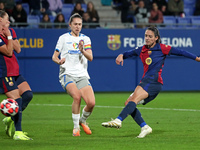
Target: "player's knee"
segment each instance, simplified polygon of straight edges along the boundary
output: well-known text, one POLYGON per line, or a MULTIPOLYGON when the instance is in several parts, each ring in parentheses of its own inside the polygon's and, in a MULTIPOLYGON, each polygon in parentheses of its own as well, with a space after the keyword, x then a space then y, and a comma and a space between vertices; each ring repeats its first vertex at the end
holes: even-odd
POLYGON ((33 94, 32 91, 28 91, 24 92, 21 96, 22 98, 22 110, 24 110, 28 105, 32 99, 33 98, 33 94))
POLYGON ((95 105, 95 101, 89 101, 91 102, 87 103, 87 106, 92 109, 92 107, 93 109, 95 105))
POLYGON ((81 95, 79 94, 77 94, 73 96, 73 98, 74 102, 79 103, 80 103, 81 99, 81 95))
POLYGON ((26 100, 24 101, 29 101, 30 103, 31 99, 32 101, 33 95, 32 91, 29 91, 29 90, 25 92, 21 95, 23 101, 26 100))

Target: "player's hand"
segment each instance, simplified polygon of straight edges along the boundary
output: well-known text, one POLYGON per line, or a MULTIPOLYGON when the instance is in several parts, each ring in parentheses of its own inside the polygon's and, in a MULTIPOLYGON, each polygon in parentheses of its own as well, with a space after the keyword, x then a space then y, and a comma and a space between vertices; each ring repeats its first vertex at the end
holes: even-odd
POLYGON ((78 48, 79 46, 79 50, 83 53, 84 49, 83 48, 84 42, 85 41, 81 40, 79 42, 78 48))
POLYGON ((116 59, 116 64, 118 65, 122 64, 120 65, 123 66, 123 54, 122 54, 118 55, 118 57, 116 59))
POLYGON ((7 36, 11 36, 11 33, 8 27, 3 27, 2 30, 3 34, 7 37, 7 36))
POLYGON ((200 57, 196 57, 195 61, 196 60, 198 62, 200 62, 200 57))
POLYGON ((59 61, 59 65, 61 65, 65 63, 65 58, 63 58, 59 61))

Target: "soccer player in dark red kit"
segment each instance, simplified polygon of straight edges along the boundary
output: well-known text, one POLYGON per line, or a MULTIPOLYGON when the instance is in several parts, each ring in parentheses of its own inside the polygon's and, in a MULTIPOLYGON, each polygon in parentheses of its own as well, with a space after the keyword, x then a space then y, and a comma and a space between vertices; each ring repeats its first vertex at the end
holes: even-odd
POLYGON ((13 123, 14 121, 15 129, 15 133, 13 137, 14 140, 33 140, 23 133, 21 125, 22 117, 22 112, 26 107, 31 100, 32 98, 32 92, 29 85, 20 73, 18 61, 16 55, 15 57, 15 52, 20 53, 21 51, 20 45, 17 39, 16 33, 15 33, 14 29, 10 29, 8 28, 10 24, 9 19, 9 17, 7 13, 3 11, 0 11, 0 93, 4 93, 8 98, 12 98, 16 100, 19 106, 19 111, 15 116, 11 117, 7 117, 3 119, 3 121, 6 126, 6 132, 8 136, 11 136, 12 129, 13 123))
POLYGON ((139 84, 135 89, 135 90, 126 101, 125 103, 125 107, 124 108, 116 119, 108 122, 104 122, 103 121, 102 126, 106 127, 117 128, 121 128, 122 126, 122 121, 129 115, 133 116, 132 117, 141 128, 141 133, 136 137, 139 138, 144 138, 144 137, 152 132, 152 128, 148 125, 146 123, 142 117, 140 111, 135 107, 139 104, 143 104, 144 105, 153 100, 158 94, 161 90, 162 89, 163 81, 161 76, 163 65, 164 67, 164 62, 167 55, 173 55, 182 56, 198 61, 196 62, 200 62, 200 57, 198 57, 186 51, 181 50, 177 48, 174 48, 168 45, 162 44, 161 45, 161 40, 159 32, 157 28, 155 27, 150 27, 146 29, 145 34, 145 42, 146 44, 141 47, 137 47, 136 49, 124 52, 123 54, 119 54, 117 58, 116 59, 116 64, 120 65, 121 64, 123 66, 124 59, 131 58, 129 57, 135 56, 139 56, 143 64, 144 69, 144 73, 141 80, 139 84))

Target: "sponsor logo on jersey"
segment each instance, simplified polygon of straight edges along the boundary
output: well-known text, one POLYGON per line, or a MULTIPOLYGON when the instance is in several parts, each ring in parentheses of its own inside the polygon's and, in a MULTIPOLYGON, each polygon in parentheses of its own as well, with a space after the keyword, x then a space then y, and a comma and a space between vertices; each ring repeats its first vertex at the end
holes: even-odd
POLYGON ((148 51, 148 55, 151 55, 152 53, 152 51, 148 51))
POLYGON ((148 58, 146 58, 145 62, 148 66, 149 65, 152 63, 152 60, 149 56, 148 58))
POLYGON ((108 35, 108 39, 107 44, 108 48, 112 50, 116 50, 120 48, 121 46, 120 35, 108 35))

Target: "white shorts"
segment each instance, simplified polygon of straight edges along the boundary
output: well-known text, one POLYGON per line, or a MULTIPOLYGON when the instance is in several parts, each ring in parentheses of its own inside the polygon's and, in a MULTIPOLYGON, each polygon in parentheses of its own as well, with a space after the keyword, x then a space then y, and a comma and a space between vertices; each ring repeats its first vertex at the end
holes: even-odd
POLYGON ((75 83, 78 89, 80 89, 84 87, 90 85, 91 87, 91 85, 87 77, 83 76, 84 77, 73 77, 65 74, 65 76, 64 74, 61 78, 60 76, 59 82, 61 83, 61 87, 62 86, 64 90, 66 90, 66 86, 71 83, 75 83))

